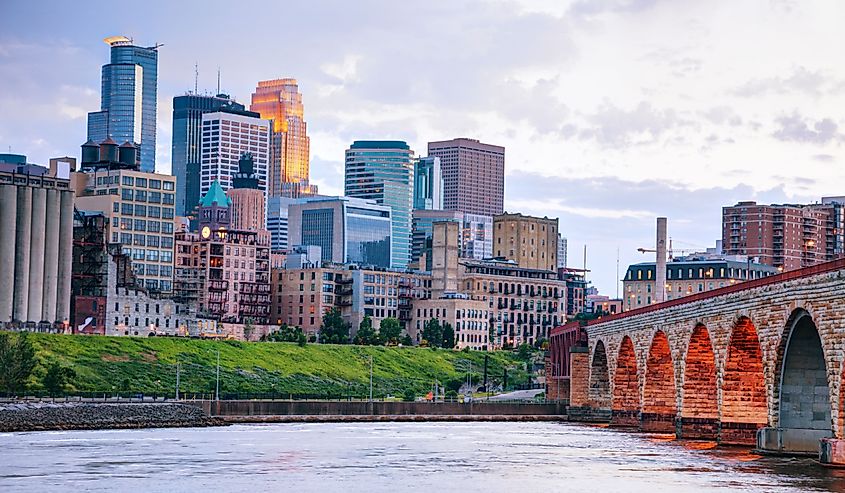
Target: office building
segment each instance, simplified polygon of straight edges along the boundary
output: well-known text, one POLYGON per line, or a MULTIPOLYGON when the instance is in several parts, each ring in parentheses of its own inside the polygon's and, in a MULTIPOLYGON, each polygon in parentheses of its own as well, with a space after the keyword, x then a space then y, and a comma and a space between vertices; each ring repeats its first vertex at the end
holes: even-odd
POLYGON ((356 141, 346 150, 345 167, 345 196, 371 200, 390 207, 392 222, 391 267, 399 269, 407 267, 411 259, 411 255, 413 167, 412 162, 413 152, 404 141, 356 141))
POLYGON ((413 210, 439 210, 443 209, 443 199, 442 195, 443 183, 440 159, 436 157, 421 157, 414 161, 414 175, 413 210))
POLYGON ((744 255, 755 259, 760 263, 789 270, 797 269, 840 258, 843 254, 842 248, 845 232, 841 227, 843 223, 842 201, 835 198, 828 198, 825 203, 804 205, 799 204, 761 205, 751 201, 742 202, 730 207, 723 207, 722 222, 722 238, 724 253, 728 255, 744 255))
MULTIPOLYGON (((63 329, 69 324, 70 315, 73 218, 73 192, 67 179, 49 175, 46 168, 40 167, 46 172, 37 174, 22 174, 0 170, 0 276, 0 328, 55 331, 63 329)), ((66 168, 58 176, 68 175, 66 168)), ((26 157, 18 156, 24 164, 26 157)))
POLYGON ((553 219, 528 216, 518 213, 510 214, 506 213, 494 217, 493 224, 494 250, 494 256, 514 260, 520 267, 553 271, 558 270, 557 259, 559 242, 557 217, 553 219))
POLYGON ((557 259, 557 269, 566 268, 567 266, 568 244, 567 238, 560 234, 558 240, 557 259))
POLYGON ((267 170, 270 152, 270 123, 254 112, 242 112, 217 111, 202 114, 203 141, 201 157, 200 194, 205 195, 214 181, 218 181, 224 190, 231 188, 233 175, 238 172, 238 162, 243 152, 252 154, 255 172, 259 182, 259 187, 263 192, 267 192, 267 170))
POLYGON ((114 141, 108 139, 98 145, 90 141, 82 146, 81 172, 73 173, 72 182, 76 193, 75 206, 79 211, 101 212, 109 218, 107 236, 107 242, 121 244, 121 251, 132 259, 132 268, 142 287, 150 291, 168 292, 172 290, 174 233, 176 224, 175 207, 175 177, 137 170, 137 149, 128 142, 118 147, 114 141))
POLYGON ((478 214, 466 213, 463 216, 463 224, 461 234, 462 238, 461 247, 461 257, 466 258, 479 260, 493 258, 493 217, 478 214))
POLYGON ((291 246, 289 242, 289 205, 296 203, 299 199, 284 197, 271 197, 267 198, 267 220, 266 229, 271 233, 271 247, 273 252, 286 252, 291 246))
MULTIPOLYGON (((192 94, 173 97, 172 146, 171 156, 172 162, 172 175, 176 177, 176 214, 180 216, 194 216, 200 200, 200 178, 202 155, 203 132, 202 127, 202 114, 210 112, 224 112, 254 116, 254 114, 245 112, 244 105, 237 103, 224 93, 211 96, 192 94)), ((205 138, 210 140, 210 135, 205 138)))
MULTIPOLYGON (((691 256, 679 258, 667 263, 666 274, 666 301, 724 287, 748 280, 757 279, 780 273, 780 268, 752 261, 747 258, 722 258, 691 256)), ((655 262, 644 262, 629 266, 623 280, 624 306, 625 311, 655 303, 655 262)))
POLYGON ((443 180, 443 208, 447 210, 457 210, 467 213, 494 216, 503 213, 505 151, 504 147, 486 144, 473 139, 458 138, 450 141, 428 142, 428 156, 440 158, 443 180))
POLYGON ((259 187, 259 181, 255 172, 253 159, 251 154, 245 152, 238 161, 238 172, 232 176, 232 187, 226 192, 231 202, 230 207, 231 214, 230 221, 230 227, 235 230, 259 232, 265 230, 265 194, 259 187))
POLYGON ((133 40, 124 36, 112 36, 104 40, 110 47, 110 63, 102 66, 101 91, 101 111, 88 113, 88 140, 99 142, 111 138, 119 142, 127 141, 140 147, 140 170, 154 173, 155 167, 157 102, 157 50, 159 45, 148 47, 140 47, 133 44, 133 40))
POLYGON ((391 246, 392 211, 390 207, 377 204, 375 201, 345 197, 314 197, 300 200, 288 206, 289 245, 317 246, 321 248, 322 262, 388 268, 391 264, 391 246))
POLYGON ((296 79, 285 78, 259 82, 253 95, 250 110, 259 113, 262 118, 272 120, 270 158, 268 169, 268 193, 271 197, 282 196, 295 198, 309 196, 317 194, 317 187, 309 184, 310 150, 310 139, 307 134, 307 125, 304 119, 304 108, 296 79))
POLYGON ((458 211, 415 209, 412 215, 412 243, 411 266, 420 270, 431 271, 431 256, 433 223, 443 221, 450 221, 462 222, 464 215, 458 211))

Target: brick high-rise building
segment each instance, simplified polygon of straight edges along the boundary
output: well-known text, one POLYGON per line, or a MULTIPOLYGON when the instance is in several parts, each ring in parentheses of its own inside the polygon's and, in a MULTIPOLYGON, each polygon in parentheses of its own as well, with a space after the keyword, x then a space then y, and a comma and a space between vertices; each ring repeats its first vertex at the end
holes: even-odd
POLYGON ((458 138, 451 141, 428 142, 428 156, 440 158, 443 181, 443 208, 447 210, 457 210, 461 212, 491 216, 503 213, 505 147, 481 143, 477 140, 465 138, 458 138))
POLYGON ((843 232, 836 225, 841 223, 842 205, 833 198, 821 204, 802 205, 798 204, 762 205, 752 201, 740 202, 734 206, 723 207, 723 247, 725 255, 746 255, 756 259, 761 263, 790 270, 808 266, 838 258, 843 252, 836 245, 841 245, 843 232))

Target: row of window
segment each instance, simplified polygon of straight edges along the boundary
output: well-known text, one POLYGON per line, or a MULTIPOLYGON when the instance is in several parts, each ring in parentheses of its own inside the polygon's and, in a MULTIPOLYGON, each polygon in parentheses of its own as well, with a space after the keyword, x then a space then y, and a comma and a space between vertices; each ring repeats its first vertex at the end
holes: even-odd
POLYGON ((113 212, 119 212, 125 216, 133 216, 172 219, 174 218, 174 209, 169 207, 149 206, 139 204, 123 203, 114 202, 113 207, 113 212))
POLYGON ((121 188, 121 199, 130 201, 133 200, 138 202, 161 203, 168 205, 174 205, 174 193, 169 193, 155 192, 143 190, 137 190, 126 188, 121 188))

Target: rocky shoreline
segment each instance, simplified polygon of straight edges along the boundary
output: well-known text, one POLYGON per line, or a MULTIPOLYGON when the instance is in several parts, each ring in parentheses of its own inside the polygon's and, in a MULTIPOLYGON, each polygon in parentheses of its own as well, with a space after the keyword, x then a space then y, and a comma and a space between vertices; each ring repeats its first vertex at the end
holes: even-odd
POLYGON ((201 427, 226 425, 225 421, 207 416, 202 410, 194 406, 174 403, 30 403, 0 403, 0 432, 48 431, 53 430, 127 429, 163 427, 201 427))

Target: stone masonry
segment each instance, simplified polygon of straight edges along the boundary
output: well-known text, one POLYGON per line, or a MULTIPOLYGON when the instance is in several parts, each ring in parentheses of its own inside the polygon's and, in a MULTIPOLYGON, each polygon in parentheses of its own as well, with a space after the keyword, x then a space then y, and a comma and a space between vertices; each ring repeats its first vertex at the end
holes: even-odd
POLYGON ((576 357, 572 362, 572 406, 586 394, 589 407, 612 410, 611 425, 637 426, 646 431, 675 432, 686 438, 718 439, 723 443, 753 444, 759 438, 758 446, 784 452, 811 452, 818 449, 819 439, 827 437, 845 438, 845 400, 843 362, 845 350, 845 259, 647 307, 594 321, 587 326, 589 378, 576 379, 576 357))

